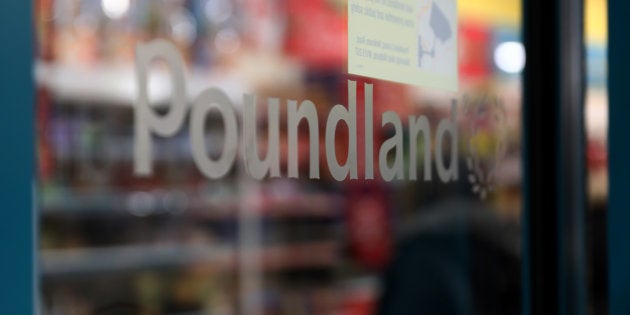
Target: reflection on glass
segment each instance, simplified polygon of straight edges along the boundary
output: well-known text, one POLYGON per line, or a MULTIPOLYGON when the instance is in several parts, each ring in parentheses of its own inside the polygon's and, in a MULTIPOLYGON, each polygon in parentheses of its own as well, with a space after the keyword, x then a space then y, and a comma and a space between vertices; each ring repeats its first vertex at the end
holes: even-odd
MULTIPOLYGON (((44 314, 439 314, 516 314, 520 312, 521 104, 520 75, 526 60, 520 42, 520 2, 515 0, 459 0, 459 93, 449 92, 347 74, 347 2, 342 0, 237 1, 179 0, 175 1, 37 0, 37 131, 40 251, 41 307, 44 314), (194 99, 210 86, 221 90, 233 105, 241 135, 247 95, 256 95, 256 146, 261 160, 269 153, 269 97, 279 101, 278 140, 279 178, 252 179, 241 158, 246 147, 239 147, 235 164, 219 179, 208 179, 193 160, 190 129, 194 99), (160 38, 173 44, 186 67, 186 117, 174 136, 151 135, 153 159, 151 176, 134 174, 134 153, 138 91, 134 56, 136 46, 160 38), (339 122, 331 145, 341 166, 352 154, 357 156, 357 180, 335 180, 326 155, 326 125, 330 111, 337 103, 348 107, 350 82, 356 82, 356 131, 339 122), (287 111, 290 101, 313 103, 317 124, 312 132, 307 120, 291 126, 287 111), (366 86, 372 86, 372 139, 366 133, 366 86), (319 179, 310 179, 311 148, 318 148, 319 179), (384 180, 381 171, 402 165, 402 179, 384 180), (297 165, 297 178, 287 176, 290 162, 297 165), (289 145, 291 127, 297 130, 297 145, 289 145), (372 166, 375 180, 365 179, 366 164, 372 166), (373 156, 365 156, 365 143, 374 143, 373 156), (383 123, 383 117, 400 117, 400 123, 383 123), (356 150, 349 146, 350 137, 356 137, 356 150)), ((148 80, 148 100, 156 116, 169 115, 173 83, 167 63, 152 63, 148 80)), ((226 123, 215 110, 205 116, 202 141, 209 158, 220 158, 225 144, 226 123)))
POLYGON ((585 236, 587 249, 587 265, 589 306, 588 310, 589 314, 607 313, 608 307, 608 277, 606 211, 608 204, 608 154, 607 145, 608 124, 607 61, 608 31, 607 6, 608 0, 588 0, 584 2, 585 8, 585 30, 586 58, 585 63, 587 76, 586 81, 586 96, 584 112, 587 147, 586 155, 587 167, 587 195, 588 205, 585 236))

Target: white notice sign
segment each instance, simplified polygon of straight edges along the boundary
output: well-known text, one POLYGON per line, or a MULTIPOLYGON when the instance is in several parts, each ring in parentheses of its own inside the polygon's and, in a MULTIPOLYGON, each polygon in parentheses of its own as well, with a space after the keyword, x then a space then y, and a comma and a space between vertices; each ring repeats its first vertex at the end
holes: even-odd
POLYGON ((457 0, 348 0, 348 69, 349 73, 404 83, 445 89, 451 91, 458 91, 458 73, 457 58, 458 54, 457 25, 457 0))

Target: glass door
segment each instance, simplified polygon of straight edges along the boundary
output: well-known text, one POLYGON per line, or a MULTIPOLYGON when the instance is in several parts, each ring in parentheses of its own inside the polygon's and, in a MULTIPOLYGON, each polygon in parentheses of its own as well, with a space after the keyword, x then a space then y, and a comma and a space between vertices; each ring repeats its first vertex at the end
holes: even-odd
POLYGON ((39 0, 35 6, 37 44, 35 70, 37 85, 36 101, 38 306, 43 314, 172 314, 520 314, 522 307, 523 215, 522 72, 526 64, 522 38, 521 0, 399 0, 395 1, 317 0, 310 1, 218 0, 39 0))

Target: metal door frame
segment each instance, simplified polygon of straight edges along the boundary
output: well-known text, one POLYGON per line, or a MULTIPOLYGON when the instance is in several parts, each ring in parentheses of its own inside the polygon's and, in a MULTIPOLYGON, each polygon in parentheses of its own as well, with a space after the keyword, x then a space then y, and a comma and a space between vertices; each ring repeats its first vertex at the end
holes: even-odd
POLYGON ((523 79, 524 102, 523 107, 523 152, 524 170, 523 189, 524 193, 523 232, 523 314, 541 315, 554 314, 581 315, 586 313, 586 279, 584 229, 585 205, 585 154, 584 109, 585 61, 583 0, 523 0, 523 35, 527 56, 527 62, 523 79))
POLYGON ((630 100, 628 96, 628 84, 630 80, 630 42, 628 38, 628 15, 630 11, 630 3, 623 1, 608 0, 609 46, 608 64, 609 74, 608 80, 609 94, 609 137, 608 141, 609 159, 609 204, 607 216, 608 222, 607 228, 608 248, 609 314, 613 315, 630 314, 630 234, 628 230, 630 223, 630 185, 628 181, 630 177, 630 147, 627 142, 630 134, 630 100))
POLYGON ((33 208, 33 170, 35 153, 34 148, 34 89, 32 65, 33 61, 33 43, 34 39, 32 18, 33 12, 31 1, 3 1, 0 13, 0 42, 5 43, 0 53, 2 77, 1 86, 2 104, 0 112, 0 134, 2 138, 0 150, 0 205, 3 213, 0 219, 0 239, 1 243, 0 274, 1 283, 0 306, 2 314, 34 314, 35 310, 34 243, 35 216, 33 208))

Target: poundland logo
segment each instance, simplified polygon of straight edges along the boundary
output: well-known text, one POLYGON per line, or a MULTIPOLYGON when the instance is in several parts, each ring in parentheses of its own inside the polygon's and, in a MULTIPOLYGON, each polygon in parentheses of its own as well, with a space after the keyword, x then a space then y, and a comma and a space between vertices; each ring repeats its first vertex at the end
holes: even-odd
MULTIPOLYGON (((320 179, 320 136, 317 108, 311 100, 282 100, 275 98, 267 98, 267 147, 263 158, 259 153, 257 106, 257 95, 244 93, 242 111, 238 112, 226 94, 217 88, 210 87, 199 93, 189 107, 187 101, 184 63, 175 46, 162 39, 138 46, 136 52, 136 75, 139 93, 135 107, 135 126, 134 165, 136 176, 148 176, 152 174, 153 151, 152 146, 153 136, 170 137, 182 129, 188 115, 190 142, 193 159, 200 172, 210 179, 217 179, 226 175, 239 157, 250 176, 256 179, 282 176, 280 150, 280 109, 284 109, 288 136, 287 177, 298 178, 298 125, 304 121, 308 124, 309 154, 309 179, 320 179), (149 104, 148 91, 148 73, 150 64, 158 60, 166 61, 170 70, 172 89, 170 105, 166 114, 157 113, 149 104), (213 158, 207 154, 205 126, 206 118, 212 112, 216 112, 221 117, 224 129, 223 147, 218 157, 213 158), (242 115, 240 128, 236 114, 242 115)), ((348 80, 348 106, 338 104, 333 106, 329 112, 325 124, 325 157, 331 177, 339 181, 350 179, 375 179, 375 172, 385 181, 398 180, 418 180, 431 181, 434 167, 440 181, 446 183, 458 180, 460 172, 458 164, 459 157, 458 100, 452 99, 449 117, 438 121, 434 127, 425 115, 406 117, 407 128, 403 129, 403 120, 396 112, 388 111, 381 115, 381 128, 393 127, 394 133, 377 148, 373 142, 373 85, 364 84, 364 104, 357 104, 357 82, 348 80), (341 124, 346 124, 348 132, 346 161, 342 163, 338 161, 336 147, 338 129, 341 124), (364 144, 360 148, 357 139, 357 106, 364 106, 364 144), (364 169, 359 173, 357 157, 359 150, 363 151, 365 158, 364 169), (403 150, 409 152, 409 163, 404 163, 403 150), (417 168, 419 162, 423 163, 420 175, 417 168), (372 159, 378 156, 378 166, 372 159), (419 149, 418 144, 425 146, 419 149)), ((495 166, 488 168, 481 154, 486 154, 482 136, 468 141, 467 172, 474 191, 479 193, 482 198, 492 189, 491 182, 496 171, 495 166)), ((473 132, 482 135, 488 123, 483 118, 491 112, 482 104, 489 103, 465 99, 465 113, 473 118, 468 126, 473 132)), ((505 149, 503 144, 492 164, 497 165, 505 149)), ((493 111, 491 119, 497 122, 505 121, 505 115, 495 115, 493 111)))

